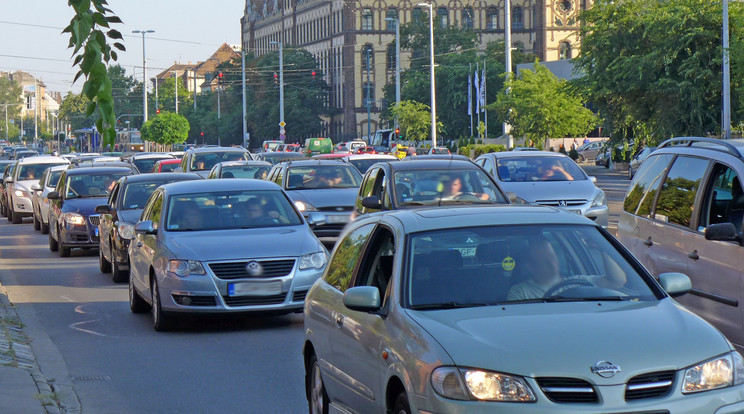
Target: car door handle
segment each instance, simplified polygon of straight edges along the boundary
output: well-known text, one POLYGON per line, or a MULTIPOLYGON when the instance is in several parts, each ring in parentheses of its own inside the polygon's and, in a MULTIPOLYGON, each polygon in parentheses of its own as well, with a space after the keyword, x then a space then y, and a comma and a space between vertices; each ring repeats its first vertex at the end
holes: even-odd
POLYGON ((647 240, 643 241, 643 244, 650 247, 654 244, 653 243, 651 238, 650 236, 647 240))
POLYGON ((336 324, 338 328, 341 328, 343 326, 344 316, 342 315, 337 315, 336 318, 336 324))
POLYGON ((140 241, 139 240, 136 244, 136 247, 142 247, 143 245, 144 244, 140 241))
POLYGON ((698 256, 697 250, 692 251, 694 252, 688 253, 687 257, 693 260, 698 260, 699 258, 699 254, 698 256))

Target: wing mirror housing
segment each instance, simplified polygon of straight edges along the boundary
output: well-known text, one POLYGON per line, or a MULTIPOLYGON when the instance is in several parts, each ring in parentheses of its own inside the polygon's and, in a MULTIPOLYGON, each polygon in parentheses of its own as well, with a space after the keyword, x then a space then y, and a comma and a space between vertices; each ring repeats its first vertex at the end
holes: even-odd
POLYGON ((142 221, 137 223, 134 227, 134 232, 138 234, 156 234, 158 230, 154 228, 154 225, 152 221, 148 220, 144 221, 142 221))
POLYGON ((358 286, 347 289, 343 297, 343 302, 346 307, 352 310, 366 312, 378 311, 381 307, 381 301, 379 289, 373 286, 358 286))
POLYGON ((52 200, 56 200, 61 199, 59 192, 55 191, 54 191, 47 193, 47 199, 52 200))
POLYGON ((95 212, 99 214, 110 214, 111 212, 111 210, 109 206, 107 205, 99 205, 95 207, 95 212))
POLYGON ((13 178, 9 176, 4 179, 4 183, 13 183, 14 181, 14 179, 13 178))
POLYGON ((382 204, 378 196, 370 196, 362 199, 362 206, 366 208, 377 210, 381 210, 382 208, 382 204))
POLYGON ((712 224, 705 228, 705 232, 704 234, 706 240, 729 241, 735 241, 741 243, 743 239, 741 235, 737 232, 735 226, 729 222, 721 223, 712 224))
POLYGON ((677 297, 686 294, 692 289, 691 280, 687 275, 680 273, 663 273, 658 276, 662 288, 672 297, 677 297))
POLYGON ((42 190, 41 186, 37 183, 34 184, 29 188, 33 191, 42 191, 42 190))

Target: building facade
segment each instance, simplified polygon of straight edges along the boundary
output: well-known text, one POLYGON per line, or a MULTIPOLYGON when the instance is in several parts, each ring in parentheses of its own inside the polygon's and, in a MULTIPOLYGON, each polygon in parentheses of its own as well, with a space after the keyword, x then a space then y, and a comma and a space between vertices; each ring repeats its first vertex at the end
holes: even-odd
MULTIPOLYGON (((363 137, 385 125, 379 125, 384 85, 395 80, 395 20, 399 21, 401 26, 416 19, 428 19, 428 7, 419 7, 418 2, 405 0, 246 0, 244 15, 241 21, 243 49, 252 51, 258 56, 278 49, 275 43, 306 49, 315 56, 330 88, 329 103, 333 116, 326 120, 328 135, 336 140, 363 137), (368 101, 372 114, 372 127, 367 126, 368 101)), ((580 45, 578 14, 592 4, 594 0, 511 0, 512 46, 534 54, 542 61, 569 59, 577 55, 580 45)), ((504 39, 504 0, 446 0, 432 3, 435 16, 435 24, 450 25, 474 30, 478 33, 482 50, 490 42, 504 39)), ((409 66, 411 52, 401 51, 400 61, 401 71, 409 66)), ((291 136, 291 124, 286 128, 291 136)))

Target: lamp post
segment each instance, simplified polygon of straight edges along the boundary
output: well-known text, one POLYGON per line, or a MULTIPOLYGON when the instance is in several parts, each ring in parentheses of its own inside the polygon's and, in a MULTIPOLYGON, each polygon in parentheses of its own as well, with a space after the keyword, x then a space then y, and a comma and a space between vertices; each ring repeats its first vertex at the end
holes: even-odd
POLYGON ((145 35, 148 33, 154 33, 154 30, 133 30, 132 33, 142 33, 143 49, 143 106, 144 122, 147 122, 148 118, 148 114, 147 89, 147 74, 146 65, 145 42, 145 35))
MULTIPOLYGON (((396 59, 395 67, 396 75, 396 107, 399 107, 401 98, 400 85, 400 27, 398 18, 385 18, 386 21, 395 21, 395 37, 396 43, 395 47, 396 59)), ((398 129, 398 119, 396 116, 395 121, 395 128, 398 129)))
POLYGON ((728 0, 723 0, 723 26, 722 30, 723 44, 723 89, 722 93, 723 97, 722 130, 722 139, 730 139, 731 135, 731 124, 730 101, 730 77, 729 54, 729 27, 728 4, 728 0))
POLYGON ((284 111, 284 93, 283 70, 283 46, 282 42, 271 41, 270 44, 277 44, 279 48, 279 60, 280 72, 279 76, 280 98, 280 137, 284 136, 285 132, 284 111))
MULTIPOLYGON (((505 11, 504 15, 505 21, 505 67, 507 75, 506 80, 510 80, 512 71, 511 54, 512 49, 511 44, 511 19, 510 0, 505 0, 505 11)), ((507 149, 510 149, 514 147, 513 138, 510 134, 511 126, 507 122, 503 122, 503 131, 507 138, 507 149)), ((506 91, 507 95, 510 91, 507 87, 506 91)))
POLYGON ((365 99, 365 103, 367 107, 368 119, 368 136, 367 141, 371 142, 372 137, 371 130, 371 102, 370 95, 371 97, 370 88, 371 84, 370 83, 370 56, 372 51, 371 47, 366 50, 366 63, 367 79, 365 99))
POLYGON ((425 6, 429 8, 430 26, 430 64, 431 102, 431 124, 432 148, 436 147, 437 140, 436 133, 436 104, 435 81, 435 72, 434 49, 434 33, 433 10, 433 4, 429 3, 419 3, 418 6, 425 6))
POLYGON ((175 94, 175 113, 178 114, 178 80, 179 82, 177 71, 172 71, 170 72, 174 74, 175 94))
POLYGON ((245 65, 245 48, 241 46, 241 67, 242 89, 242 117, 243 139, 243 143, 247 150, 250 146, 250 143, 245 141, 247 141, 247 126, 246 103, 246 88, 245 65))

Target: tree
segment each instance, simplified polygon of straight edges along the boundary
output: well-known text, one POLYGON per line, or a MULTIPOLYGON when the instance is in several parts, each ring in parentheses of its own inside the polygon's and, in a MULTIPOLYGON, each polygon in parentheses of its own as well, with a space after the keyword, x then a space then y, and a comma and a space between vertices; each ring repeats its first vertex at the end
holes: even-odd
MULTIPOLYGON (((605 0, 595 2, 594 6, 582 14, 582 51, 575 64, 586 74, 581 82, 588 91, 590 99, 604 116, 614 139, 632 139, 658 141, 677 135, 703 135, 720 131, 722 46, 721 38, 722 16, 721 2, 713 2, 706 0, 638 0, 612 1, 605 0)), ((741 24, 744 13, 744 3, 730 2, 731 24, 732 104, 739 104, 738 118, 742 120, 742 78, 744 74, 742 46, 744 35, 741 24)))
MULTIPOLYGON (((399 106, 395 105, 392 110, 392 115, 398 119, 401 131, 401 135, 407 140, 414 141, 421 141, 430 139, 431 123, 431 113, 430 109, 427 105, 414 101, 402 101, 399 106)), ((438 132, 441 128, 441 123, 437 124, 438 132)))
MULTIPOLYGON (((14 119, 19 118, 21 112, 22 102, 21 93, 22 95, 22 87, 16 82, 4 77, 0 77, 0 117, 4 117, 7 109, 7 119, 14 119)), ((18 128, 11 128, 10 123, 8 126, 8 131, 5 130, 5 122, 0 122, 0 137, 13 137, 18 135, 18 128)))
POLYGON ((179 144, 185 142, 189 134, 190 125, 188 121, 184 116, 171 112, 163 111, 160 114, 144 123, 141 131, 141 135, 143 140, 165 145, 172 144, 179 144))
POLYGON ((571 88, 565 80, 560 80, 545 67, 535 61, 534 71, 526 70, 522 71, 519 77, 508 81, 503 88, 510 88, 510 94, 505 90, 500 93, 495 104, 489 105, 489 109, 495 109, 512 127, 512 133, 517 136, 524 136, 537 146, 542 145, 543 140, 551 137, 556 138, 568 136, 581 136, 586 134, 599 124, 599 118, 584 106, 584 99, 575 88, 571 88))
POLYGON ((84 128, 89 128, 96 123, 96 118, 93 114, 87 115, 86 111, 90 102, 86 96, 82 94, 75 94, 69 91, 68 93, 61 102, 59 116, 62 119, 66 119, 70 122, 70 126, 72 130, 84 128))

